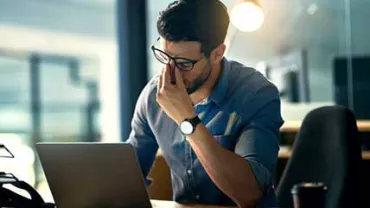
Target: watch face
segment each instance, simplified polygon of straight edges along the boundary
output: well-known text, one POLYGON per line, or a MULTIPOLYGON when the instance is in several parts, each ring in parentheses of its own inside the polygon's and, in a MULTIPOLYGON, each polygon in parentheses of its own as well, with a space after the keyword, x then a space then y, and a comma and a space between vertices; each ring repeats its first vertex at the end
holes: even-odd
POLYGON ((180 126, 180 129, 183 134, 187 135, 192 133, 193 132, 193 128, 192 124, 188 121, 183 121, 180 126))

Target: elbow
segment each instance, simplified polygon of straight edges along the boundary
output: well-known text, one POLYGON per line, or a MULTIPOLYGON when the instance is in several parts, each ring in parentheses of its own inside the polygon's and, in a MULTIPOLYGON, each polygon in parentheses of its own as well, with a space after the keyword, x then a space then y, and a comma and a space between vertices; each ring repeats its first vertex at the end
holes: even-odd
POLYGON ((240 196, 238 200, 236 200, 236 204, 237 204, 239 208, 252 208, 257 207, 262 197, 262 195, 261 190, 257 190, 253 193, 250 193, 247 195, 240 196))

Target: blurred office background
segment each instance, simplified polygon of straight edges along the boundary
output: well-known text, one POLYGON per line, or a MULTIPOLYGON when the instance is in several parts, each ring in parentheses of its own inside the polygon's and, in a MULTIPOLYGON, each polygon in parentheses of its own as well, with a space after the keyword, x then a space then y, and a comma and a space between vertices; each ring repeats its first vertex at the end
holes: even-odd
MULTIPOLYGON (((40 190, 46 198, 50 197, 44 182, 43 174, 34 151, 34 143, 41 141, 92 141, 117 142, 125 139, 128 131, 127 127, 132 115, 132 101, 141 90, 142 84, 131 85, 123 82, 129 76, 135 77, 144 83, 161 70, 160 66, 151 55, 150 45, 158 36, 156 29, 156 21, 159 11, 165 8, 173 0, 147 0, 145 12, 136 14, 147 19, 146 36, 137 36, 147 50, 140 58, 147 61, 147 70, 135 75, 135 63, 125 64, 131 50, 123 38, 132 37, 126 30, 132 27, 137 31, 143 31, 134 24, 128 24, 126 20, 129 3, 118 0, 0 0, 0 143, 4 143, 16 156, 16 161, 8 159, 0 159, 0 170, 13 171, 19 177, 29 182, 40 190), (125 104, 125 98, 131 98, 131 104, 125 104)), ((359 119, 370 119, 369 106, 369 91, 370 43, 370 29, 368 21, 370 17, 370 0, 259 0, 264 12, 265 20, 261 28, 253 32, 241 32, 231 24, 226 42, 228 46, 226 57, 256 68, 278 86, 283 100, 282 109, 283 116, 286 122, 299 122, 312 109, 325 105, 340 104, 350 107, 359 119)), ((235 0, 223 0, 230 11, 239 2, 235 0)), ((143 3, 131 3, 136 6, 145 5, 144 1, 137 1, 143 3)), ((131 20, 131 23, 144 24, 143 22, 131 20)))

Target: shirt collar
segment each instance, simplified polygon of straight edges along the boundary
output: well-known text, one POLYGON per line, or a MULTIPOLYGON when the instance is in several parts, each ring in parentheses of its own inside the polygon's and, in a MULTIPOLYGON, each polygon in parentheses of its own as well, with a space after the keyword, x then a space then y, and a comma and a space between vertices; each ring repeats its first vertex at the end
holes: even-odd
POLYGON ((221 68, 221 73, 219 78, 212 91, 210 97, 209 95, 209 99, 216 103, 220 108, 225 98, 227 92, 228 84, 228 78, 229 72, 231 67, 229 61, 225 58, 222 59, 221 68))

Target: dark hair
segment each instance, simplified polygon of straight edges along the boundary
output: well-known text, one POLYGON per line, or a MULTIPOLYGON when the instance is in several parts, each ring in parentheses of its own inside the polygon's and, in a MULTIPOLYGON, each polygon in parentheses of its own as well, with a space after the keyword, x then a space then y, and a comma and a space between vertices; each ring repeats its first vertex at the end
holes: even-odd
POLYGON ((225 5, 218 0, 177 0, 170 4, 165 10, 161 12, 157 22, 157 29, 160 36, 169 41, 177 42, 182 41, 198 41, 201 45, 201 52, 208 56, 209 56, 212 50, 224 42, 230 20, 225 5))

